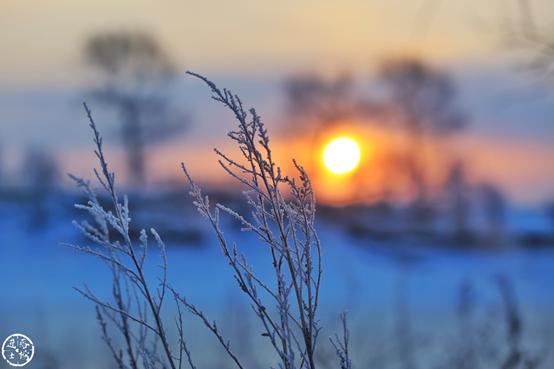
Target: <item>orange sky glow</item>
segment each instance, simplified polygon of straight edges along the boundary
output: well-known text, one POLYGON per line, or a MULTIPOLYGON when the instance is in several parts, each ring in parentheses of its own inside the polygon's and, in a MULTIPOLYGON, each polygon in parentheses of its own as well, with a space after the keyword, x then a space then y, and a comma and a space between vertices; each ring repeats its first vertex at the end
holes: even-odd
MULTIPOLYGON (((101 30, 145 30, 152 33, 170 53, 181 73, 188 69, 208 75, 215 81, 233 81, 228 87, 239 93, 248 106, 255 105, 269 124, 275 156, 288 171, 292 157, 303 163, 311 175, 320 201, 331 204, 370 203, 389 197, 400 200, 410 199, 410 191, 401 175, 391 168, 391 160, 406 144, 405 137, 397 131, 369 122, 343 122, 312 136, 307 134, 285 135, 282 81, 289 76, 308 72, 330 77, 347 71, 368 87, 375 67, 383 58, 397 55, 418 57, 450 72, 471 71, 461 77, 452 73, 458 82, 485 65, 494 70, 509 64, 495 34, 499 21, 513 15, 515 1, 484 1, 479 0, 430 2, 393 0, 369 1, 283 0, 272 4, 256 0, 218 1, 140 0, 1 0, 0 8, 0 108, 3 112, 0 137, 3 153, 19 155, 27 146, 42 145, 54 149, 65 170, 82 174, 82 168, 93 165, 94 158, 83 138, 87 133, 79 103, 95 75, 83 65, 82 46, 87 37, 101 30), (339 176, 326 169, 322 160, 324 145, 339 135, 353 137, 361 146, 361 159, 357 169, 339 176), (252 81, 271 81, 272 92, 263 94, 252 88, 252 81), (436 8, 422 12, 422 5, 436 2, 436 8), (242 82, 245 92, 234 87, 242 82)), ((514 118, 512 135, 504 134, 503 127, 475 132, 472 127, 485 126, 488 118, 504 124, 497 112, 510 116, 505 106, 495 106, 497 96, 487 100, 480 95, 482 89, 498 84, 496 92, 505 93, 503 74, 490 82, 477 80, 469 91, 463 91, 476 106, 490 115, 473 120, 469 128, 458 136, 440 143, 431 143, 424 153, 430 186, 436 189, 444 182, 446 167, 453 160, 461 157, 467 166, 471 183, 495 182, 518 202, 537 202, 554 196, 554 148, 541 136, 552 137, 552 126, 546 126, 532 104, 521 109, 529 116, 514 118), (535 134, 519 139, 518 134, 527 131, 535 134), (483 101, 492 101, 491 106, 483 109, 483 101)), ((198 103, 200 97, 209 103, 209 96, 204 86, 195 85, 183 77, 178 83, 190 95, 178 97, 196 120, 181 139, 153 148, 149 155, 149 171, 153 180, 182 179, 178 164, 184 160, 199 181, 216 184, 229 182, 218 166, 212 146, 233 152, 225 138, 225 130, 214 129, 219 121, 219 110, 198 103)), ((533 2, 537 22, 544 25, 552 13, 552 0, 537 0, 533 2)), ((110 147, 116 168, 124 174, 121 149, 117 143, 110 147)), ((507 69, 514 86, 520 87, 515 66, 510 65, 507 69)), ((104 130, 110 139, 116 136, 116 121, 104 130)), ((529 94, 524 85, 518 93, 529 94)))
MULTIPOLYGON (((292 158, 296 160, 307 169, 313 182, 318 200, 324 204, 341 205, 356 203, 373 203, 384 199, 406 201, 413 195, 401 174, 390 168, 391 151, 403 147, 404 136, 387 129, 380 129, 355 122, 346 122, 315 137, 281 137, 271 142, 275 159, 288 174, 293 172, 292 158), (323 148, 333 138, 346 135, 355 138, 361 148, 361 159, 357 168, 351 172, 341 175, 332 174, 323 163, 323 148)), ((495 142, 477 137, 454 138, 449 143, 431 144, 426 162, 426 171, 428 175, 430 189, 438 192, 444 183, 447 165, 462 153, 468 172, 468 181, 473 185, 484 183, 496 183, 517 202, 532 202, 548 194, 554 183, 554 173, 551 164, 553 149, 517 142, 495 142), (519 191, 525 185, 536 190, 532 192, 519 191), (544 183, 544 188, 537 188, 536 182, 544 183), (500 158, 510 158, 509 163, 500 158)), ((185 182, 180 169, 181 160, 185 163, 197 181, 210 185, 239 185, 219 167, 216 156, 211 147, 205 144, 195 144, 188 139, 183 142, 160 147, 153 151, 149 163, 149 172, 155 183, 160 181, 185 182)), ((82 168, 95 165, 93 154, 80 150, 63 156, 66 165, 70 171, 84 175, 82 168)), ((125 169, 122 163, 122 151, 110 149, 109 154, 121 180, 125 182, 125 169)), ((217 145, 218 149, 230 154, 238 154, 229 141, 217 145)))

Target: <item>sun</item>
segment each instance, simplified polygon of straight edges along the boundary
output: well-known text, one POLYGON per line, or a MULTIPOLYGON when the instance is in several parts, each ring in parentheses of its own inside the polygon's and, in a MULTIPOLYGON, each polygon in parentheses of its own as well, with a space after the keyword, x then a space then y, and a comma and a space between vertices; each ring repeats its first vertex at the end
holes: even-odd
POLYGON ((361 157, 361 152, 360 145, 352 138, 345 136, 334 138, 334 139, 327 144, 323 152, 323 162, 327 169, 331 172, 338 175, 347 173, 353 171, 359 164, 361 157))

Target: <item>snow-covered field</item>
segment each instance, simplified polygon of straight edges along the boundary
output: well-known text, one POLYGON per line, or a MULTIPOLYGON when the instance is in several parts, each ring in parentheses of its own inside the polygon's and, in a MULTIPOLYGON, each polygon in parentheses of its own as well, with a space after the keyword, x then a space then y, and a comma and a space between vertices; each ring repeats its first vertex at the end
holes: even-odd
MULTIPOLYGON (((504 326, 503 307, 495 280, 498 275, 507 276, 513 283, 523 323, 524 346, 532 353, 542 354, 554 341, 554 294, 551 285, 554 280, 554 250, 545 248, 532 250, 516 249, 489 251, 466 251, 440 248, 377 243, 366 239, 354 238, 329 221, 319 221, 318 226, 324 254, 324 274, 322 298, 323 335, 330 335, 335 327, 338 313, 343 309, 350 312, 353 335, 354 358, 359 360, 359 369, 375 362, 382 368, 398 365, 397 335, 400 303, 408 307, 410 332, 416 357, 421 367, 436 367, 451 349, 459 332, 458 301, 462 284, 472 284, 475 292, 476 326, 481 327, 489 323, 498 328, 501 342, 504 326)), ((51 368, 105 368, 112 364, 100 340, 92 305, 77 294, 73 287, 85 283, 102 297, 110 294, 110 274, 100 261, 63 246, 62 242, 83 242, 70 222, 76 215, 71 210, 72 198, 60 195, 48 205, 48 222, 37 228, 29 222, 30 207, 20 203, 3 203, 0 207, 0 270, 2 274, 2 294, 0 298, 0 337, 15 332, 22 332, 33 338, 37 348, 36 367, 51 368)), ((250 312, 238 292, 230 271, 214 239, 207 228, 201 228, 202 242, 197 245, 168 245, 170 280, 185 296, 218 320, 231 338, 254 363, 264 358, 263 341, 257 332, 255 322, 249 320, 250 312)), ((251 235, 236 231, 235 225, 229 222, 225 231, 249 257, 255 269, 263 276, 271 279, 264 248, 251 235)), ((191 343, 206 368, 224 367, 215 343, 193 320, 189 319, 191 343)), ((546 354, 543 368, 553 367, 553 354, 546 354)))

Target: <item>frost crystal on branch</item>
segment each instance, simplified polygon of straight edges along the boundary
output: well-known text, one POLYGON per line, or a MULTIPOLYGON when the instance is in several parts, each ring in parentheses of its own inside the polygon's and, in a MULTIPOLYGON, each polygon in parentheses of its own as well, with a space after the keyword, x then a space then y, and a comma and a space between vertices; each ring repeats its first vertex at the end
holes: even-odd
MULTIPOLYGON (((261 336, 267 340, 279 358, 278 369, 316 369, 316 349, 320 331, 318 312, 322 270, 320 242, 314 226, 316 206, 312 185, 306 172, 299 164, 293 161, 297 173, 295 177, 285 176, 273 160, 268 133, 255 109, 245 111, 240 98, 225 89, 221 90, 205 77, 188 72, 208 84, 215 99, 231 110, 238 122, 238 127, 227 134, 238 146, 242 157, 238 161, 215 149, 220 164, 224 171, 244 185, 246 202, 252 210, 251 218, 221 204, 211 206, 208 197, 204 195, 182 164, 183 170, 191 186, 190 194, 200 214, 209 221, 241 291, 247 296, 263 330, 261 336), (221 211, 241 223, 241 229, 256 234, 269 253, 274 279, 266 281, 261 278, 235 244, 229 243, 220 226, 221 211)), ((112 274, 112 298, 107 300, 99 298, 86 287, 77 290, 96 305, 96 313, 102 335, 119 369, 180 369, 186 364, 192 369, 197 369, 185 339, 184 313, 188 312, 199 319, 216 338, 237 368, 245 368, 230 342, 225 339, 216 322, 209 320, 202 310, 187 301, 167 280, 167 256, 164 242, 155 230, 141 230, 136 241, 130 235, 131 219, 127 197, 121 200, 116 191, 115 175, 109 168, 103 152, 102 140, 86 103, 85 108, 93 134, 100 169, 93 172, 109 199, 109 206, 102 204, 89 182, 74 176, 70 176, 88 197, 88 203, 75 205, 90 215, 95 224, 85 221, 73 223, 95 247, 71 245, 75 249, 99 258, 107 264, 112 274), (145 265, 147 260, 150 234, 158 246, 162 269, 154 283, 145 277, 145 265), (168 293, 173 297, 177 311, 174 321, 178 341, 171 345, 164 318, 164 302, 168 293), (114 340, 113 329, 121 336, 122 340, 114 340), (121 349, 115 342, 122 342, 121 349)), ((342 369, 351 369, 348 353, 348 337, 344 318, 345 339, 336 346, 342 369)))
POLYGON ((322 270, 320 243, 314 227, 315 213, 315 201, 312 185, 306 172, 298 163, 293 162, 298 174, 296 179, 284 175, 273 159, 268 133, 255 109, 246 111, 240 98, 226 89, 221 90, 213 82, 198 74, 187 72, 203 81, 210 87, 213 99, 223 104, 232 112, 238 123, 238 127, 227 134, 237 145, 241 154, 240 160, 236 160, 216 149, 220 165, 224 171, 246 187, 246 201, 251 208, 253 221, 226 206, 218 204, 212 210, 208 198, 204 196, 183 165, 184 172, 192 187, 191 194, 200 213, 208 219, 227 258, 239 287, 249 298, 264 329, 262 336, 267 337, 280 359, 279 366, 285 369, 315 369, 315 351, 320 329, 317 314, 322 270), (219 222, 219 212, 224 212, 239 221, 243 230, 254 232, 266 245, 271 255, 275 281, 274 285, 269 285, 256 275, 245 256, 239 254, 236 246, 229 244, 222 231, 219 222))
POLYGON ((144 229, 140 233, 139 241, 140 247, 136 247, 129 234, 129 227, 131 220, 127 197, 121 201, 116 191, 115 182, 115 173, 110 171, 103 150, 103 143, 88 106, 84 104, 96 147, 95 152, 100 165, 100 170, 94 170, 95 175, 102 188, 110 198, 109 210, 101 204, 89 181, 70 175, 79 187, 83 189, 88 198, 87 204, 76 204, 76 208, 87 211, 95 222, 95 226, 86 221, 74 222, 75 226, 91 241, 96 244, 95 248, 70 245, 77 250, 98 257, 108 265, 112 273, 112 301, 102 300, 86 287, 76 290, 96 305, 97 319, 101 327, 102 336, 109 348, 117 364, 119 369, 164 368, 176 369, 181 367, 182 354, 186 346, 183 338, 180 346, 180 353, 178 361, 170 348, 168 336, 162 317, 162 309, 167 289, 167 261, 164 243, 154 229, 149 229, 160 250, 161 266, 162 271, 157 284, 153 284, 146 279, 144 270, 148 249, 148 234, 144 229), (116 348, 110 332, 110 327, 114 327, 122 336, 125 349, 116 348), (110 236, 110 230, 114 231, 113 240, 110 236))

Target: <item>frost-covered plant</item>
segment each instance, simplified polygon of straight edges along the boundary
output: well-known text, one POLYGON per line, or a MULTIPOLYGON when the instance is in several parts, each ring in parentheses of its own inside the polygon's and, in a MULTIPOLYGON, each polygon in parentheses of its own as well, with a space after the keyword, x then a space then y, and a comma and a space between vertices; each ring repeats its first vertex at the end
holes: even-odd
POLYGON ((346 313, 342 312, 340 316, 342 327, 342 337, 336 334, 334 339, 330 337, 330 341, 334 348, 339 359, 340 365, 340 369, 352 369, 352 364, 349 353, 349 347, 350 333, 347 324, 347 318, 346 313))
MULTIPOLYGON (((226 89, 221 90, 211 81, 201 75, 187 72, 203 81, 210 87, 213 99, 230 109, 238 123, 237 129, 227 133, 241 151, 241 159, 233 159, 215 148, 221 167, 231 176, 246 187, 244 194, 252 212, 251 217, 244 216, 221 204, 216 204, 213 209, 183 165, 183 169, 192 187, 191 194, 198 211, 207 218, 232 269, 239 287, 248 297, 264 329, 263 336, 267 338, 280 359, 280 367, 285 369, 302 368, 314 369, 316 347, 320 330, 317 314, 322 272, 320 243, 314 225, 316 207, 314 193, 308 175, 300 165, 294 162, 298 175, 297 179, 286 176, 273 159, 267 131, 255 109, 245 110, 239 97, 226 89), (228 214, 240 222, 243 230, 252 232, 265 244, 271 256, 275 284, 270 285, 256 274, 244 255, 239 253, 236 246, 229 243, 220 227, 220 211, 228 214)), ((193 313, 201 317, 193 307, 193 313)))
MULTIPOLYGON (((263 329, 262 336, 267 339, 279 358, 278 367, 284 369, 313 369, 317 368, 315 356, 320 330, 318 312, 322 270, 320 242, 314 226, 316 205, 312 186, 307 174, 301 166, 293 162, 297 172, 297 178, 285 176, 273 159, 267 132, 255 109, 245 110, 238 96, 225 89, 221 90, 205 77, 188 72, 206 83, 211 89, 214 98, 232 111, 239 127, 228 134, 240 150, 243 158, 235 160, 216 149, 221 167, 230 175, 246 187, 244 194, 252 212, 251 216, 244 216, 221 204, 211 207, 207 196, 203 195, 199 186, 194 182, 183 164, 182 168, 192 188, 190 192, 197 210, 209 221, 241 291, 247 296, 263 329), (242 229, 254 233, 266 247, 270 256, 274 278, 270 281, 263 280, 254 270, 244 255, 239 252, 235 244, 230 244, 220 227, 220 212, 227 213, 242 224, 242 229)), ((148 254, 148 238, 146 230, 142 230, 138 241, 133 241, 129 233, 130 216, 127 198, 120 199, 115 188, 115 174, 109 170, 103 151, 101 138, 89 109, 85 104, 96 147, 95 153, 100 163, 100 170, 94 170, 97 179, 110 198, 110 207, 103 207, 88 181, 72 176, 78 186, 83 188, 89 199, 88 204, 76 206, 90 213, 96 224, 75 223, 82 233, 99 247, 94 248, 72 245, 78 250, 95 256, 106 262, 113 273, 111 300, 101 300, 86 287, 77 291, 96 304, 97 315, 103 337, 120 368, 180 368, 186 363, 192 369, 196 369, 185 341, 183 318, 184 309, 199 318, 215 336, 237 367, 243 369, 243 365, 215 323, 210 321, 202 311, 185 299, 167 280, 167 260, 164 243, 154 229, 149 230, 160 249, 161 273, 154 284, 145 277, 145 265, 148 254), (176 329, 179 341, 170 346, 162 307, 169 292, 177 304, 176 329), (124 348, 118 348, 110 333, 109 325, 113 325, 121 333, 124 348)), ((351 369, 348 345, 349 335, 343 314, 343 335, 331 340, 338 356, 341 369, 351 369)))
MULTIPOLYGON (((188 353, 183 339, 179 344, 179 356, 174 355, 170 347, 168 334, 162 316, 162 310, 168 290, 167 278, 167 263, 165 245, 154 228, 149 230, 156 242, 161 256, 161 274, 157 283, 152 283, 145 277, 145 265, 148 253, 148 233, 142 229, 138 242, 134 242, 130 237, 129 228, 131 220, 126 195, 122 201, 116 191, 116 174, 110 171, 103 150, 102 140, 88 107, 84 105, 94 137, 95 151, 101 170, 94 170, 97 180, 109 196, 110 202, 109 206, 102 205, 89 181, 70 175, 79 187, 83 189, 88 198, 87 204, 77 204, 76 207, 89 213, 94 221, 93 225, 86 221, 74 222, 75 226, 91 241, 97 245, 93 248, 69 245, 80 251, 97 257, 107 263, 113 274, 112 287, 113 301, 100 299, 86 286, 82 289, 77 289, 83 296, 95 303, 97 318, 102 330, 102 336, 120 369, 157 368, 180 369, 183 359, 183 353, 188 353), (119 331, 124 343, 124 348, 118 348, 109 331, 108 323, 119 331)), ((178 327, 182 327, 182 319, 179 313, 178 327)))

